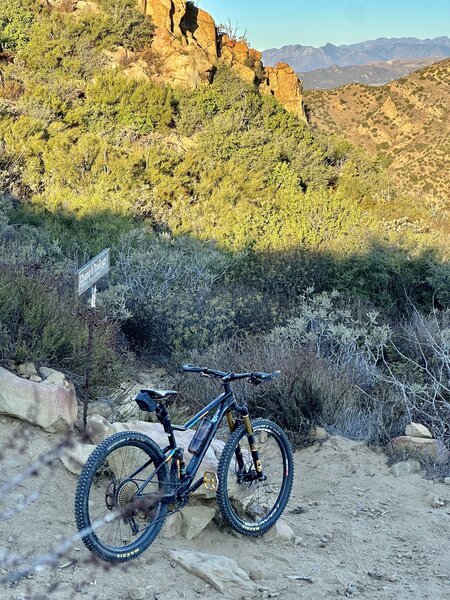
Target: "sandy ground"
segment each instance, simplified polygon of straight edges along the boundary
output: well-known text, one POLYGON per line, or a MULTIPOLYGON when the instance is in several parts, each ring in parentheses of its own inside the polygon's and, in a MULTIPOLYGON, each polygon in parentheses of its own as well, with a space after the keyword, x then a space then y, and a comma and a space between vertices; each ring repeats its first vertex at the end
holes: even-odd
MULTIPOLYGON (((450 500, 450 486, 426 480, 419 473, 398 478, 390 474, 384 454, 373 452, 359 442, 334 437, 295 454, 296 475, 291 499, 283 517, 301 539, 298 545, 285 541, 267 542, 263 539, 237 538, 228 530, 212 525, 199 537, 191 541, 181 538, 163 539, 159 537, 143 555, 124 566, 103 567, 92 563, 89 553, 80 542, 52 569, 46 569, 17 583, 0 587, 0 599, 49 598, 49 586, 59 584, 50 596, 56 600, 69 598, 170 600, 223 597, 220 593, 166 558, 170 549, 215 553, 234 558, 255 580, 255 593, 248 598, 311 599, 357 596, 380 600, 404 600, 414 598, 440 600, 450 598, 450 502, 441 508, 432 508, 434 498, 450 500), (310 580, 292 580, 289 576, 305 577, 310 580)), ((7 519, 0 520, 0 552, 10 552, 33 557, 48 551, 75 530, 72 506, 77 477, 68 472, 58 460, 51 468, 47 467, 18 486, 0 501, 0 512, 20 505, 24 496, 36 489, 39 495, 35 502, 7 519)), ((20 471, 58 441, 58 437, 32 428, 30 439, 23 443, 19 421, 2 418, 0 426, 1 469, 0 481, 5 481, 20 471), (11 449, 11 440, 15 440, 17 448, 11 449)))

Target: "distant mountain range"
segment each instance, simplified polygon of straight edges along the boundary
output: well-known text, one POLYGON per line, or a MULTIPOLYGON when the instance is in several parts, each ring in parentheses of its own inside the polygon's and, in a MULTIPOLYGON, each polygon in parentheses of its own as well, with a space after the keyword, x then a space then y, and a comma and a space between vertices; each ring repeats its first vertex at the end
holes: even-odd
POLYGON ((450 57, 450 38, 445 36, 432 39, 404 38, 380 38, 353 44, 336 46, 330 43, 318 48, 310 46, 290 45, 279 48, 268 49, 263 52, 263 60, 266 65, 273 66, 278 62, 288 62, 297 72, 302 73, 322 68, 327 68, 333 65, 345 67, 402 59, 414 60, 433 57, 442 58, 450 57))
POLYGON ((394 60, 354 66, 342 67, 336 65, 326 68, 318 69, 311 71, 298 73, 303 84, 304 90, 321 89, 329 89, 336 88, 351 83, 360 83, 370 85, 382 85, 411 73, 441 60, 441 58, 436 57, 413 60, 394 60))

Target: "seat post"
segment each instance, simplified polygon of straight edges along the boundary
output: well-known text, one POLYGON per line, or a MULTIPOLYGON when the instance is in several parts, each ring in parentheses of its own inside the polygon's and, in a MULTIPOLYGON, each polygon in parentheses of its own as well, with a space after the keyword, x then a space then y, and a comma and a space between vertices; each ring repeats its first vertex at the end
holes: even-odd
POLYGON ((167 408, 164 403, 159 403, 156 412, 155 410, 158 419, 162 425, 166 434, 168 435, 169 443, 171 449, 175 449, 177 447, 176 443, 176 439, 167 408))

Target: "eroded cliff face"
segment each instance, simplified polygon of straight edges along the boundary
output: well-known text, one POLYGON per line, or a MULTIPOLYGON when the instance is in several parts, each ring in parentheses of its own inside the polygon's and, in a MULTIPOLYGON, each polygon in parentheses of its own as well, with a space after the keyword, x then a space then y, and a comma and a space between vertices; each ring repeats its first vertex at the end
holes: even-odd
POLYGON ((304 118, 302 87, 293 69, 282 63, 274 67, 264 68, 261 59, 261 53, 251 48, 243 41, 231 40, 227 35, 219 34, 213 18, 208 13, 197 7, 193 3, 182 0, 138 0, 139 9, 151 17, 156 29, 152 48, 159 60, 158 72, 155 77, 161 81, 192 89, 213 80, 216 63, 219 58, 229 64, 234 71, 247 82, 259 86, 261 92, 274 95, 288 110, 304 118))

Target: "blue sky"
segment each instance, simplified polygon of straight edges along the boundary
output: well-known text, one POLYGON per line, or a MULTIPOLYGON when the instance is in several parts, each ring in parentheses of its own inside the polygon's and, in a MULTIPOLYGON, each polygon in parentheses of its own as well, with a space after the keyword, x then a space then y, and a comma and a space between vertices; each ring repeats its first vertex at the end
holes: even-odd
POLYGON ((211 13, 217 23, 227 23, 229 18, 234 26, 238 24, 242 32, 246 31, 250 43, 259 50, 291 44, 321 46, 328 42, 336 44, 353 43, 379 37, 418 37, 423 38, 450 35, 450 0, 198 0, 198 6, 211 13))

